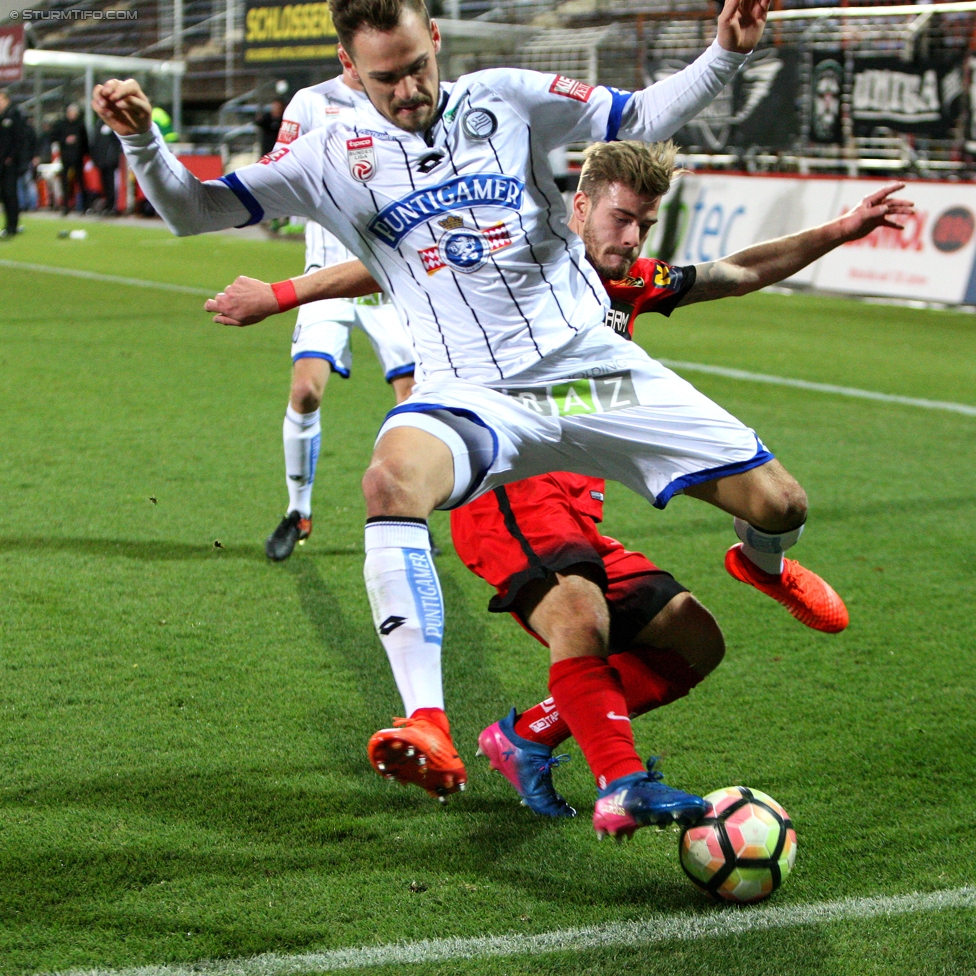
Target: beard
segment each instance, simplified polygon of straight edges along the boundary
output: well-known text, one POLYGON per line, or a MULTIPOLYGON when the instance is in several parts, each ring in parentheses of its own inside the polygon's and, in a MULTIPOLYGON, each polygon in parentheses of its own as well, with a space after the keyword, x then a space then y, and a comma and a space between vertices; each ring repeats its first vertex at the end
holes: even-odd
POLYGON ((626 274, 638 257, 638 248, 629 249, 609 247, 601 247, 595 239, 595 235, 584 225, 582 237, 585 245, 587 259, 597 272, 600 277, 605 280, 618 280, 626 274), (617 256, 623 258, 621 262, 609 263, 608 259, 617 256))

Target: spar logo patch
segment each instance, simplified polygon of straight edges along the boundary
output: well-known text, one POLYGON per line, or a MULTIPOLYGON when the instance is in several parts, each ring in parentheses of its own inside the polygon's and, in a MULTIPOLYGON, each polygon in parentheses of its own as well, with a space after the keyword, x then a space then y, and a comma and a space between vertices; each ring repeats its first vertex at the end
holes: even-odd
POLYGON ((280 147, 267 154, 260 159, 259 164, 268 165, 276 162, 286 155, 290 153, 290 148, 280 147))
POLYGON ((386 206, 371 219, 367 228, 371 234, 390 246, 395 248, 415 228, 451 211, 486 206, 504 208, 517 211, 521 209, 524 195, 524 182, 514 177, 495 174, 475 174, 470 176, 456 177, 431 187, 414 191, 407 196, 386 206))
POLYGON ((584 103, 588 101, 595 87, 574 79, 563 76, 557 75, 549 89, 551 93, 574 99, 584 103))
POLYGON ((376 166, 372 136, 346 140, 347 156, 350 174, 359 182, 364 183, 371 179, 376 173, 376 166))
POLYGON ((491 254, 512 244, 511 234, 503 221, 484 229, 468 228, 460 217, 452 216, 438 223, 447 230, 435 245, 418 251, 428 276, 446 267, 467 274, 477 271, 487 262, 491 254))
POLYGON ((284 120, 281 124, 276 142, 286 146, 300 137, 300 128, 298 122, 284 120))

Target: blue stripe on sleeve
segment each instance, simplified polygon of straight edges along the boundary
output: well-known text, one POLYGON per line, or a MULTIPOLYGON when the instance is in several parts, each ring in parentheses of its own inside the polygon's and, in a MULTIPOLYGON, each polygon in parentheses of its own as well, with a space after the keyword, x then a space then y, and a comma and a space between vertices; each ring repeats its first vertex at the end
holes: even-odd
POLYGON ((251 219, 237 227, 245 227, 258 223, 264 219, 264 210, 256 199, 240 180, 236 173, 231 173, 219 179, 232 190, 248 211, 251 219))
POLYGON ((614 88, 608 87, 612 97, 612 102, 609 114, 605 140, 609 142, 617 140, 623 112, 625 107, 632 96, 632 93, 614 88))

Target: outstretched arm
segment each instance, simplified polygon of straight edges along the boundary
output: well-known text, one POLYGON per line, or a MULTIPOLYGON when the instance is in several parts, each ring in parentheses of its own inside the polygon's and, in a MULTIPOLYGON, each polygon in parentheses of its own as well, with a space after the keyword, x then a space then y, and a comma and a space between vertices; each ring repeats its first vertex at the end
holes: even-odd
POLYGON ((867 196, 851 211, 828 223, 785 237, 760 243, 719 260, 696 266, 696 282, 679 304, 683 305, 727 297, 744 295, 789 277, 842 244, 864 237, 880 226, 899 230, 902 225, 892 218, 911 216, 914 212, 913 202, 890 196, 906 187, 904 183, 893 183, 867 196))
POLYGON ((93 88, 92 108, 119 136, 128 161, 148 198, 173 234, 183 236, 247 224, 251 216, 228 185, 218 181, 203 183, 187 171, 169 150, 151 122, 151 104, 134 79, 123 81, 114 79, 93 88))
POLYGON ((711 103, 744 63, 747 55, 758 44, 765 26, 769 0, 727 0, 718 19, 716 40, 694 63, 684 69, 634 94, 624 109, 620 129, 620 138, 632 138, 644 141, 660 141, 668 138, 694 118, 711 103))
POLYGON ((374 294, 381 289, 361 261, 353 260, 274 284, 243 276, 238 277, 230 286, 205 303, 205 311, 216 312, 213 321, 219 324, 239 327, 255 324, 270 316, 313 301, 336 298, 351 298, 374 294))

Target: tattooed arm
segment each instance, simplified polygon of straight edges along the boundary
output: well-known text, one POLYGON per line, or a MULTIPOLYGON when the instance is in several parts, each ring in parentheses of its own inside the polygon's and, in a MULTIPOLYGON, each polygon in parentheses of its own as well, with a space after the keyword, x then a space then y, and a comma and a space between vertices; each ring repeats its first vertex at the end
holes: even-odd
POLYGON ((833 221, 781 238, 760 243, 718 260, 696 266, 696 282, 679 304, 683 305, 733 296, 741 296, 788 278, 841 244, 862 238, 880 226, 900 230, 901 224, 891 218, 911 216, 914 212, 913 204, 906 200, 891 198, 891 194, 903 189, 906 184, 894 183, 866 196, 856 207, 833 221))

